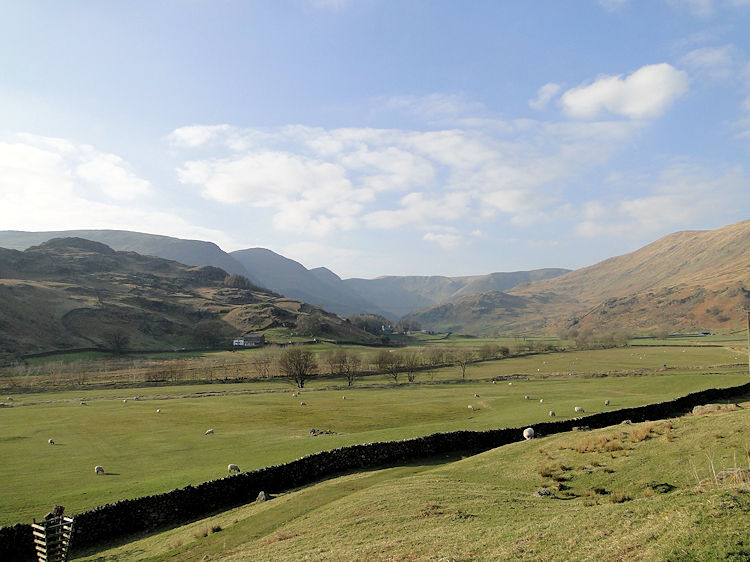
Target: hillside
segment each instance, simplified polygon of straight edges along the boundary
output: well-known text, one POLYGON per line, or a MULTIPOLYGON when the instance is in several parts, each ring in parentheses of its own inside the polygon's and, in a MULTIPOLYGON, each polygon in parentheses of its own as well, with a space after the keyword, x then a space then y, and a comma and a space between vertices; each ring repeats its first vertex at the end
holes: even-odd
POLYGON ((77 238, 52 239, 24 251, 0 249, 0 354, 9 355, 84 347, 114 348, 124 334, 131 349, 163 349, 224 346, 238 333, 284 327, 294 330, 299 317, 314 314, 318 317, 322 336, 364 341, 371 337, 331 314, 301 302, 279 296, 259 288, 237 288, 224 286, 227 271, 212 266, 188 266, 172 261, 130 252, 118 252, 101 243, 77 238))
MULTIPOLYGON (((537 281, 510 289, 506 293, 517 300, 491 298, 501 303, 501 310, 477 308, 472 316, 471 330, 480 333, 499 333, 523 329, 555 331, 574 327, 580 330, 606 330, 623 329, 641 333, 664 329, 672 331, 725 330, 741 329, 744 325, 743 306, 750 306, 750 220, 711 231, 685 231, 668 235, 634 252, 556 277, 537 281), (527 305, 505 310, 506 302, 527 303, 528 299, 554 304, 543 309, 527 305)), ((453 307, 428 308, 409 315, 429 328, 465 323, 466 312, 479 297, 453 302, 453 307)))
POLYGON ((180 239, 166 236, 119 230, 71 230, 66 231, 31 232, 17 231, 0 231, 0 247, 10 249, 23 250, 54 238, 75 237, 101 242, 118 251, 130 251, 145 255, 155 256, 193 266, 208 265, 218 267, 230 273, 242 274, 258 285, 258 280, 253 277, 242 265, 212 242, 180 239))
POLYGON ((345 284, 389 312, 391 316, 400 317, 427 307, 456 301, 464 297, 490 291, 505 291, 519 285, 542 279, 552 278, 570 271, 563 269, 548 268, 530 271, 508 272, 499 272, 482 275, 456 277, 434 276, 386 276, 373 279, 362 279, 356 278, 343 280, 345 284))
POLYGON ((325 268, 309 270, 299 263, 265 248, 251 248, 232 252, 231 256, 246 268, 261 285, 288 297, 315 304, 342 316, 366 312, 377 314, 387 314, 382 309, 365 297, 345 286, 337 275, 325 268))

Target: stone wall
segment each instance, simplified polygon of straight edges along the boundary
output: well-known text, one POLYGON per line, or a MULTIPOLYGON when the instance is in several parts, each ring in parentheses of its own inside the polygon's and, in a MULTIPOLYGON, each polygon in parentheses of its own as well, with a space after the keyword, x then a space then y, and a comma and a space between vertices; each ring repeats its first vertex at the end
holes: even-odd
MULTIPOLYGON (((178 489, 165 493, 112 503, 76 515, 73 548, 90 546, 136 533, 175 526, 253 501, 261 490, 273 494, 316 482, 330 476, 355 470, 401 464, 445 453, 473 454, 514 442, 523 440, 522 432, 524 427, 478 431, 461 431, 437 434, 399 441, 362 444, 312 454, 290 462, 178 489)), ((671 401, 605 412, 567 420, 532 424, 537 437, 569 431, 574 427, 584 425, 592 429, 614 425, 630 419, 633 423, 677 416, 690 411, 694 406, 750 393, 750 383, 736 387, 704 390, 671 401)), ((12 527, 0 528, 0 560, 35 560, 29 525, 19 524, 12 527)))

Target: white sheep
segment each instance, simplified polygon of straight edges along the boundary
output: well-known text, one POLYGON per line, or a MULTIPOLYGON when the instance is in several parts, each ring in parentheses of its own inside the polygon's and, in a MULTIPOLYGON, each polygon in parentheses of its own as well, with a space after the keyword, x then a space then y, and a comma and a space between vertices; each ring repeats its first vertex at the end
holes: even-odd
POLYGON ((480 395, 475 393, 474 396, 474 398, 480 398, 480 395))
POLYGON ((544 403, 544 399, 540 399, 539 401, 541 405, 542 404, 544 403))
POLYGON ((492 384, 496 384, 497 381, 493 380, 492 379, 492 384))
POLYGON ((473 410, 474 410, 474 406, 472 405, 468 405, 468 409, 473 410))
POLYGON ((342 399, 345 400, 348 398, 344 395, 343 397, 342 395, 342 399))
POLYGON ((98 465, 96 466, 95 467, 95 474, 104 474, 104 469, 102 466, 98 465))
POLYGON ((87 406, 87 403, 85 401, 81 401, 80 404, 80 405, 85 406, 87 406))
POLYGON ((301 402, 300 403, 301 406, 305 406, 307 405, 306 402, 303 401, 301 402))
POLYGON ((523 434, 524 439, 529 440, 534 438, 535 433, 533 429, 534 428, 529 427, 529 428, 524 429, 523 434))
POLYGON ((240 472, 240 468, 235 464, 228 464, 227 468, 229 473, 235 472, 239 473, 240 472))
POLYGON ((205 433, 205 435, 213 435, 214 433, 214 429, 208 429, 205 433))
POLYGON ((605 406, 609 406, 610 404, 610 400, 608 399, 606 400, 605 400, 604 404, 605 406))
POLYGON ((127 403, 128 401, 127 397, 126 399, 123 399, 123 403, 127 403))
POLYGON ((585 413, 585 409, 579 406, 575 406, 574 411, 577 413, 585 413))
POLYGON ((555 411, 551 411, 553 410, 549 411, 549 415, 550 417, 554 417, 556 416, 555 411))
POLYGON ((513 386, 513 383, 511 382, 508 383, 509 386, 513 386))
POLYGON ((55 443, 53 439, 48 439, 48 443, 51 445, 54 445, 55 443))
POLYGON ((292 397, 297 397, 298 395, 298 393, 297 392, 293 392, 292 395, 292 397))
POLYGON ((157 414, 160 414, 161 412, 160 408, 159 410, 158 408, 156 411, 157 414))
POLYGON ((525 395, 524 397, 527 401, 528 399, 529 401, 530 397, 529 395, 525 395))

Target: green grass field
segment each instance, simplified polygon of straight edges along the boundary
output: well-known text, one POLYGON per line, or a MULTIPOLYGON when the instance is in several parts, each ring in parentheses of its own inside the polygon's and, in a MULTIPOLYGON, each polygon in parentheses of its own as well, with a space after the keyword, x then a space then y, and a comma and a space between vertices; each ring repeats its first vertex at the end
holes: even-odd
POLYGON ((610 399, 612 409, 666 400, 704 388, 742 384, 748 379, 738 352, 721 347, 689 348, 616 349, 584 352, 556 353, 479 363, 469 367, 466 383, 459 381, 457 367, 418 374, 416 384, 391 385, 393 379, 380 375, 361 378, 353 389, 343 388, 343 381, 326 377, 311 381, 298 399, 291 396, 293 388, 285 381, 273 380, 239 384, 165 386, 140 389, 42 393, 14 396, 14 407, 0 409, 0 496, 0 526, 41 517, 52 505, 61 504, 72 514, 115 500, 162 492, 226 475, 228 462, 249 470, 288 461, 316 451, 359 443, 407 438, 445 431, 517 426, 548 419, 548 410, 556 410, 558 420, 574 416, 573 406, 583 406, 588 414, 604 410, 603 400, 610 399), (505 381, 491 384, 490 377, 521 375, 510 387, 505 381), (336 434, 310 437, 310 428, 330 430, 336 434), (93 466, 103 465, 107 474, 95 476, 93 466), (213 436, 203 435, 208 428, 216 430, 213 436), (133 394, 142 395, 142 400, 132 401, 133 394), (85 398, 88 405, 80 406, 80 398, 85 398))
POLYGON ((746 396, 740 410, 563 434, 513 444, 458 461, 416 465, 351 474, 279 495, 268 502, 248 505, 191 524, 93 553, 79 552, 76 560, 275 560, 594 560, 747 560, 750 555, 750 442, 746 431, 750 423, 750 404, 746 396), (541 488, 550 492, 547 496, 536 495, 541 488))

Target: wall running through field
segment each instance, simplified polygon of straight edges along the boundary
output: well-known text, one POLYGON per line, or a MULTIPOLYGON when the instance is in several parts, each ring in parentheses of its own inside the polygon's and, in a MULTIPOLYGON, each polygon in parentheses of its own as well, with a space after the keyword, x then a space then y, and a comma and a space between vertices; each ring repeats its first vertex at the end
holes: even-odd
MULTIPOLYGON (((112 503, 76 515, 73 548, 87 547, 131 535, 180 525, 234 507, 254 501, 260 491, 275 494, 316 482, 333 475, 363 469, 404 464, 420 459, 448 453, 474 454, 521 440, 523 427, 478 431, 462 431, 442 433, 399 441, 356 445, 317 453, 286 463, 178 489, 165 493, 112 503)), ((750 393, 750 383, 740 386, 700 391, 671 401, 601 413, 568 420, 532 424, 537 437, 570 431, 576 426, 586 426, 592 429, 616 425, 628 419, 634 423, 678 416, 689 411, 695 406, 750 393)), ((30 525, 18 524, 11 527, 0 528, 0 560, 36 560, 30 525)))

